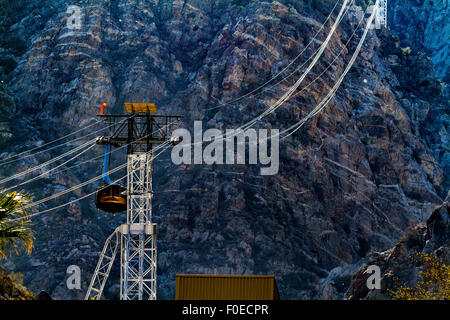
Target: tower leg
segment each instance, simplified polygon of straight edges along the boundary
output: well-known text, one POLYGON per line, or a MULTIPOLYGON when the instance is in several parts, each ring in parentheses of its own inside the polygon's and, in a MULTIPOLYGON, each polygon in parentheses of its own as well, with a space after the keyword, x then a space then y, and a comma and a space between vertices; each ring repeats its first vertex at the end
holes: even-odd
POLYGON ((155 300, 157 291, 156 286, 157 249, 156 246, 156 224, 125 224, 120 226, 121 234, 121 300, 155 300))
POLYGON ((156 263, 157 259, 156 236, 156 224, 152 224, 151 220, 152 180, 152 161, 153 155, 151 151, 146 153, 136 153, 128 155, 127 170, 128 170, 127 181, 127 224, 120 226, 121 234, 121 300, 152 300, 156 299, 156 263))
POLYGON ((115 258, 119 244, 120 236, 118 229, 116 229, 107 239, 104 246, 94 273, 91 280, 88 290, 85 297, 85 300, 90 300, 92 299, 97 300, 101 299, 104 287, 107 280, 115 258))

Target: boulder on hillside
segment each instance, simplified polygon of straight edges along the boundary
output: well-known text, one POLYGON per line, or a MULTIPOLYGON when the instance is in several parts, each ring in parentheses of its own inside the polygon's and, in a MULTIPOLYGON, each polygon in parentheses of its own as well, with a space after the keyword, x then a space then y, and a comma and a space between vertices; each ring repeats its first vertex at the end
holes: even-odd
POLYGON ((400 283, 409 287, 415 286, 419 279, 419 267, 413 258, 416 253, 431 254, 437 257, 446 265, 450 265, 449 234, 450 190, 445 201, 441 206, 436 207, 426 222, 418 225, 409 231, 398 243, 395 247, 384 252, 378 252, 371 254, 367 260, 366 265, 361 269, 352 277, 349 288, 346 295, 349 299, 390 299, 389 290, 395 290, 396 285, 400 283), (369 290, 366 283, 371 274, 365 272, 370 265, 380 266, 381 272, 381 289, 369 290))

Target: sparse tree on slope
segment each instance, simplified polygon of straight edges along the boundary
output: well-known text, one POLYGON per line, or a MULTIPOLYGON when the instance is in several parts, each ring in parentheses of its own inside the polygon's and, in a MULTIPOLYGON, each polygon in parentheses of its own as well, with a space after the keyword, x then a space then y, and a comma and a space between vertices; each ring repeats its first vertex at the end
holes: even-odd
POLYGON ((27 210, 22 208, 31 200, 28 195, 18 192, 8 193, 4 191, 0 191, 0 258, 5 258, 12 254, 18 254, 21 249, 25 250, 27 254, 31 253, 33 246, 33 232, 30 227, 31 223, 27 210))

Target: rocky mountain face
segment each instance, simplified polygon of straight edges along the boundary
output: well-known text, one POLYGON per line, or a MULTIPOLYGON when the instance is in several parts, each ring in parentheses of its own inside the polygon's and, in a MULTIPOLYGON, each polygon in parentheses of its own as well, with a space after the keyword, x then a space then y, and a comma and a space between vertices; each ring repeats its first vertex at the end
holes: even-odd
MULTIPOLYGON (((324 111, 280 144, 280 170, 276 176, 261 176, 256 165, 173 165, 167 152, 155 161, 153 219, 159 224, 158 245, 158 298, 173 299, 176 273, 275 274, 282 299, 298 299, 345 296, 352 276, 364 263, 369 252, 387 250, 396 244, 408 228, 429 218, 435 206, 441 204, 449 188, 449 107, 444 95, 444 87, 436 77, 432 60, 425 53, 409 52, 386 30, 372 30, 357 60, 336 96, 324 111)), ((2 137, 2 159, 69 133, 94 122, 100 106, 106 100, 113 112, 123 112, 123 102, 155 102, 161 114, 179 114, 185 116, 179 127, 192 129, 194 120, 202 120, 204 128, 232 129, 256 117, 278 99, 302 75, 298 71, 280 83, 234 103, 229 102, 266 82, 284 68, 304 49, 303 55, 283 75, 293 72, 317 50, 331 28, 331 22, 320 30, 335 1, 180 1, 76 1, 18 1, 3 21, 0 51, 3 87, 0 96, 5 126, 2 137), (82 7, 82 30, 67 28, 67 8, 70 4, 82 7), (318 31, 319 37, 306 48, 318 31)), ((124 218, 98 212, 90 198, 61 209, 35 217, 36 247, 32 255, 11 258, 2 264, 8 269, 23 273, 25 285, 34 291, 46 290, 54 298, 83 298, 105 239, 124 218), (66 268, 74 264, 82 267, 82 290, 68 290, 66 286, 66 268)), ((306 115, 328 92, 342 73, 360 38, 362 29, 351 37, 363 12, 354 6, 344 18, 329 46, 296 95, 273 114, 257 123, 256 128, 285 129, 306 115)), ((22 187, 39 199, 87 180, 100 173, 102 149, 98 148, 82 156, 79 161, 100 157, 77 167, 55 172, 22 187)), ((92 132, 91 136, 65 147, 32 155, 13 163, 2 162, 0 175, 7 176, 33 166, 101 134, 99 125, 75 137, 92 132)), ((67 202, 95 190, 98 182, 38 208, 42 210, 67 202)), ((105 292, 107 298, 118 298, 118 270, 115 266, 105 292)), ((124 163, 124 153, 114 155, 114 165, 124 163)))
POLYGON ((422 1, 400 0, 388 0, 389 9, 388 14, 389 25, 393 33, 399 36, 402 45, 409 46, 415 51, 422 51, 431 57, 436 69, 436 75, 443 81, 448 83, 450 80, 450 65, 449 61, 450 37, 450 8, 448 0, 428 0, 422 1))
POLYGON ((399 284, 406 285, 409 287, 413 287, 417 285, 420 270, 417 262, 412 259, 418 251, 427 254, 431 254, 437 257, 446 265, 450 265, 450 253, 449 244, 450 232, 449 228, 450 198, 450 192, 444 204, 436 208, 426 223, 422 223, 409 230, 403 238, 397 243, 395 247, 384 252, 375 252, 369 255, 367 260, 367 264, 352 277, 351 284, 347 293, 347 297, 351 299, 390 299, 390 295, 389 290, 395 291, 399 284), (364 273, 369 265, 376 265, 380 267, 381 271, 381 288, 377 290, 368 290, 366 283, 368 275, 364 273))

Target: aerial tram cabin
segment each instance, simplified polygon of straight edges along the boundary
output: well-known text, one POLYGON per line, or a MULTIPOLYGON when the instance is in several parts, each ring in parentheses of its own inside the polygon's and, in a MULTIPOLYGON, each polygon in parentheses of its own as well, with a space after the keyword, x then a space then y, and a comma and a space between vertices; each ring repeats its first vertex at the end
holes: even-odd
POLYGON ((126 193, 127 189, 118 184, 107 184, 107 185, 98 189, 96 196, 96 200, 95 204, 98 209, 106 212, 114 214, 125 211, 127 208, 127 204, 126 193))

